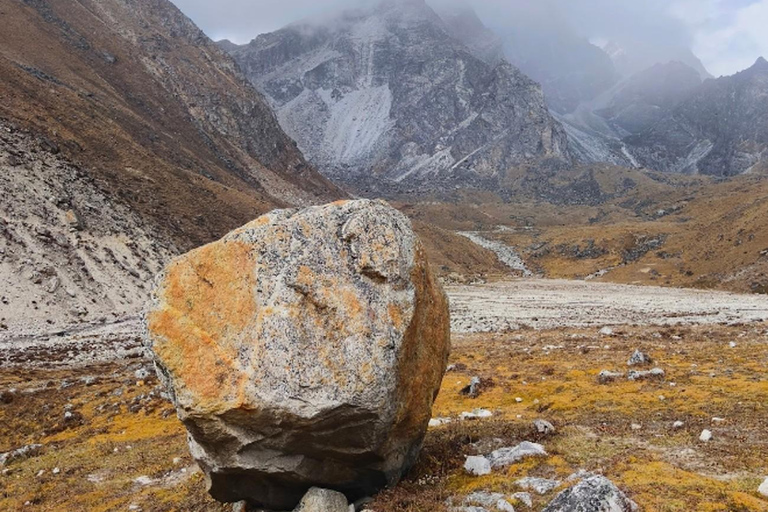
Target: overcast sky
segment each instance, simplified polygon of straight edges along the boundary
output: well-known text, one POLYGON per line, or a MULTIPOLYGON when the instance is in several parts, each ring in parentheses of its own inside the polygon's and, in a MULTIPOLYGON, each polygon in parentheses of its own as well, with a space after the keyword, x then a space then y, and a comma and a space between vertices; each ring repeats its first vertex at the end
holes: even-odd
MULTIPOLYGON (((661 41, 689 46, 704 63, 708 70, 716 76, 733 73, 748 67, 760 56, 768 56, 768 0, 549 0, 557 6, 558 12, 575 31, 591 40, 626 38, 637 40, 661 41)), ((189 16, 214 40, 227 38, 239 43, 248 42, 258 34, 275 30, 295 21, 360 4, 360 0, 207 0, 171 0, 189 16)), ((470 0, 482 18, 492 22, 506 16, 515 16, 514 2, 507 0, 470 0)), ((542 0, 525 0, 535 2, 542 0)))

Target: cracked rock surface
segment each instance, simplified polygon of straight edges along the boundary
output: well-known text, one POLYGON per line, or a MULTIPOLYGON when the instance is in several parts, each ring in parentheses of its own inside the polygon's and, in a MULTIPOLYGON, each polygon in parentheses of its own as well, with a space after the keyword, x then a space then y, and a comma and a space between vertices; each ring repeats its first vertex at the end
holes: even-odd
POLYGON ((416 459, 431 415, 431 407, 446 368, 449 345, 449 318, 447 298, 433 275, 407 218, 381 201, 343 201, 319 207, 271 212, 221 239, 173 261, 161 277, 147 316, 147 341, 160 373, 171 391, 180 417, 188 429, 191 452, 209 479, 211 495, 222 501, 247 501, 253 506, 282 510, 293 508, 311 486, 343 491, 352 502, 398 480, 416 459))

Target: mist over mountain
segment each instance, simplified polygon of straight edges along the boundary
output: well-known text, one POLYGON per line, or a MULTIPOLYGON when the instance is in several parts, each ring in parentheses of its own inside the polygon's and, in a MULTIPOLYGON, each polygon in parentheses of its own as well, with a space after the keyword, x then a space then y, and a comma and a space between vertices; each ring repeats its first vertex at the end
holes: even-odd
POLYGON ((248 77, 269 99, 284 130, 295 139, 308 159, 329 177, 361 190, 449 190, 458 185, 495 189, 509 168, 552 158, 569 161, 566 136, 561 126, 549 115, 540 86, 500 56, 498 41, 476 17, 448 16, 448 23, 422 0, 388 0, 369 7, 350 10, 319 22, 305 21, 259 37, 236 49, 224 44, 248 77))

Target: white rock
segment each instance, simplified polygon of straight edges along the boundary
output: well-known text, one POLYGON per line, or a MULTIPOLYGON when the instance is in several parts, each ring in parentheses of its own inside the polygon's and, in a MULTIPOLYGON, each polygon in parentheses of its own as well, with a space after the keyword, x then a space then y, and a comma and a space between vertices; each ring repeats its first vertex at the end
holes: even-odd
POLYGON ((539 444, 525 441, 514 447, 501 448, 491 453, 488 458, 493 468, 499 468, 508 466, 530 457, 546 456, 548 455, 543 446, 539 444))
POLYGON ((526 505, 527 507, 532 508, 533 506, 533 502, 532 498, 530 494, 526 492, 520 492, 512 494, 511 498, 520 502, 526 505))
POLYGON ((738 345, 734 342, 730 342, 730 348, 736 348, 737 346, 738 345))
POLYGON ((526 477, 515 482, 515 484, 524 489, 528 490, 532 490, 541 495, 547 494, 561 485, 561 482, 557 480, 546 479, 542 478, 526 477))
POLYGON ((715 417, 710 421, 714 424, 720 424, 725 423, 726 419, 718 417, 715 417))
POLYGON ((442 418, 434 418, 430 419, 428 426, 432 428, 441 426, 447 424, 451 422, 451 418, 444 418, 440 417, 442 418))
POLYGON ((699 439, 703 442, 708 442, 712 439, 713 435, 711 431, 706 429, 702 431, 702 432, 699 439))
POLYGON ((494 416, 492 412, 485 409, 476 409, 471 412, 465 412, 461 413, 460 418, 463 420, 469 420, 487 418, 494 416))
POLYGON ((490 461, 486 458, 481 456, 468 456, 465 462, 464 469, 470 474, 476 476, 482 476, 490 474, 492 469, 490 461))
POLYGON ((673 429, 680 429, 684 427, 684 422, 680 421, 675 421, 673 424, 673 429))
POLYGON ((505 512, 516 512, 514 506, 504 499, 500 499, 496 502, 495 507, 498 511, 505 512))
POLYGON ((548 421, 540 419, 538 419, 533 422, 533 426, 537 433, 544 435, 550 435, 555 434, 556 430, 552 423, 548 421))
POLYGON ((762 483, 758 489, 758 493, 765 497, 768 497, 768 479, 767 477, 763 483, 762 483))
POLYGON ((632 425, 631 423, 631 430, 636 431, 642 430, 642 425, 633 423, 632 425))
POLYGON ((603 327, 598 333, 604 336, 611 336, 614 334, 614 330, 612 328, 605 326, 607 327, 603 327))
POLYGON ((57 467, 52 470, 52 472, 55 476, 56 475, 60 474, 61 471, 60 468, 57 467))
POLYGON ((348 503, 345 495, 339 492, 331 490, 313 487, 306 493, 297 507, 293 512, 348 512, 348 503))

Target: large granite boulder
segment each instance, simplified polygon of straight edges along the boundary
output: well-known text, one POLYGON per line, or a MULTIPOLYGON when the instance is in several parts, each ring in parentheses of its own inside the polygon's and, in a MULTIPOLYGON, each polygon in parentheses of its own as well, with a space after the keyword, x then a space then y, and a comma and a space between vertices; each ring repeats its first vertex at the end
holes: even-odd
POLYGON ((191 252, 173 261, 161 276, 146 318, 146 341, 161 376, 171 392, 179 416, 189 431, 190 451, 208 477, 211 495, 224 502, 247 501, 251 506, 282 510, 294 508, 311 486, 341 491, 353 502, 397 481, 416 459, 431 416, 431 408, 441 382, 450 349, 448 302, 406 217, 381 201, 349 201, 301 210, 274 211, 227 235, 224 239, 191 252))

